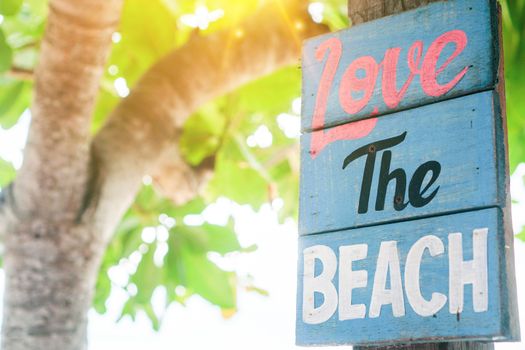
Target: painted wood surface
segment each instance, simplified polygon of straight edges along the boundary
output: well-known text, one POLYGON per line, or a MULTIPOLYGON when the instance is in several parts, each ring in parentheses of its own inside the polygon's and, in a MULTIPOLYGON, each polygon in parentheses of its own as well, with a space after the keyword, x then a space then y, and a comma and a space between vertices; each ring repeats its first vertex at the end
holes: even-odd
POLYGON ((301 345, 362 344, 437 341, 456 339, 496 341, 508 338, 516 331, 509 328, 508 291, 505 287, 507 278, 505 266, 506 254, 502 215, 499 207, 482 210, 357 229, 300 237, 299 242, 297 313, 296 342, 301 345))
POLYGON ((496 6, 494 0, 457 0, 434 3, 415 10, 369 22, 344 30, 311 39, 305 42, 303 53, 303 91, 302 130, 318 129, 409 108, 474 92, 493 88, 496 82, 496 72, 498 64, 497 25, 494 14, 496 6))
MULTIPOLYGON (((513 236, 511 224, 504 93, 498 12, 496 0, 450 0, 308 41, 303 52, 303 91, 302 152, 296 341, 298 345, 326 345, 359 344, 353 348, 363 350, 414 349, 492 349, 494 344, 479 341, 519 340, 519 334, 513 256, 513 236), (480 254, 479 243, 486 228, 486 290, 468 281, 463 289, 464 303, 459 313, 453 311, 458 305, 457 266, 472 267, 480 254), (361 188, 366 177, 371 178, 368 206, 360 208, 361 188), (367 161, 375 165, 373 174, 364 172, 367 161), (406 182, 397 190, 395 184, 406 175, 406 182), (458 233, 463 244, 460 250, 457 245, 458 233), (484 293, 486 297, 485 304, 478 298, 484 293)), ((393 2, 350 0, 348 4, 357 3, 364 21, 399 11, 393 2)), ((397 3, 410 8, 432 1, 410 0, 397 3)), ((468 278, 484 276, 477 271, 464 274, 468 278)))
MULTIPOLYGON (((316 133, 328 133, 330 129, 304 134, 301 139, 301 167, 299 233, 303 235, 368 225, 491 206, 505 206, 507 192, 505 188, 505 150, 503 146, 502 122, 497 96, 492 90, 392 114, 378 119, 374 127, 367 135, 357 139, 333 142, 314 158, 310 153, 309 145, 316 133)), ((358 129, 361 122, 347 124, 358 129)))

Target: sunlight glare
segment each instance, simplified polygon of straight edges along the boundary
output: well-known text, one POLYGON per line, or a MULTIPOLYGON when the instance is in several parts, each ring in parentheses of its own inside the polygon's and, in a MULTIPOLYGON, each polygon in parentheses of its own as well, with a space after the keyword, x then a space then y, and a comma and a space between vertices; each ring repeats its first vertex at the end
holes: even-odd
POLYGON ((235 37, 239 38, 239 39, 243 37, 244 35, 244 31, 241 29, 236 29, 234 33, 235 37))
POLYGON ((154 242, 156 239, 156 231, 154 227, 145 227, 142 231, 141 237, 143 241, 144 242, 149 244, 154 242))
POLYGON ((128 96, 130 91, 127 84, 126 80, 122 77, 118 77, 114 82, 114 86, 118 96, 123 98, 128 96))
POLYGON ((138 265, 142 259, 142 255, 139 251, 135 251, 130 255, 129 260, 129 262, 135 266, 139 266, 138 265))
POLYGON ((119 43, 121 41, 122 37, 122 36, 119 32, 115 32, 113 33, 112 34, 112 39, 113 43, 119 43))
POLYGON ((161 242, 165 242, 167 241, 169 237, 169 233, 168 229, 164 226, 158 226, 156 229, 156 237, 157 241, 161 242))
POLYGON ((292 102, 292 112, 297 115, 301 115, 301 104, 302 102, 301 97, 296 97, 292 102))
POLYGON ((207 206, 202 213, 202 215, 206 222, 212 224, 221 226, 225 226, 228 222, 230 218, 231 214, 233 210, 233 202, 225 197, 219 197, 215 203, 212 203, 207 206))
POLYGON ((279 127, 284 133, 288 138, 298 138, 300 135, 300 116, 294 115, 287 113, 282 113, 277 116, 277 122, 279 127))
POLYGON ((205 5, 198 5, 195 10, 194 14, 188 14, 182 15, 180 19, 182 23, 190 27, 194 28, 198 28, 204 30, 208 28, 209 24, 216 21, 224 16, 224 10, 220 9, 209 11, 205 5))
POLYGON ((122 287, 126 286, 129 280, 129 276, 123 268, 119 266, 114 266, 109 268, 107 273, 109 278, 112 282, 113 283, 121 287, 122 287))
POLYGON ((257 146, 261 148, 267 148, 271 146, 273 142, 273 136, 272 134, 266 125, 260 125, 257 129, 252 135, 248 136, 247 141, 247 145, 252 148, 257 146))
POLYGON ((323 18, 324 6, 324 4, 320 2, 314 2, 308 5, 308 11, 311 17, 314 22, 318 23, 322 22, 323 18))
POLYGON ((202 215, 198 214, 188 214, 190 215, 186 215, 183 220, 184 224, 188 226, 200 226, 204 223, 204 219, 202 215))
POLYGON ((165 242, 158 242, 154 254, 153 261, 154 259, 154 264, 158 267, 162 267, 164 264, 164 258, 165 256, 168 252, 169 248, 167 243, 165 242))
POLYGON ((159 286, 154 289, 154 290, 152 294, 151 301, 152 308, 155 315, 160 318, 164 313, 165 311, 165 307, 167 299, 167 291, 165 287, 163 286, 159 286))

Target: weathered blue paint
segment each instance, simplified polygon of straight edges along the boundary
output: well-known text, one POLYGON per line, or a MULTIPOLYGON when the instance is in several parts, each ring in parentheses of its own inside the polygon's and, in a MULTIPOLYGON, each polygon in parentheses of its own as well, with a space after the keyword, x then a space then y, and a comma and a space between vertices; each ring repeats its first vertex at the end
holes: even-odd
MULTIPOLYGON (((324 128, 368 117, 373 114, 380 115, 433 102, 493 88, 497 80, 498 53, 497 26, 494 0, 455 0, 439 2, 411 11, 366 23, 337 32, 313 38, 305 42, 302 61, 303 91, 302 130, 312 130, 312 119, 319 89, 327 90, 327 96, 324 128), (437 82, 444 84, 452 80, 463 68, 468 67, 468 71, 451 90, 440 96, 430 96, 422 90, 420 76, 416 75, 397 107, 388 107, 384 101, 382 91, 382 72, 386 67, 380 67, 370 102, 361 110, 352 114, 345 112, 339 103, 339 91, 343 75, 350 64, 360 57, 372 56, 378 64, 383 61, 387 49, 397 47, 401 49, 396 72, 396 86, 399 91, 410 73, 407 62, 408 51, 415 41, 423 41, 423 60, 431 44, 441 35, 452 30, 459 30, 465 32, 467 39, 466 47, 438 75, 437 82), (334 38, 339 39, 342 44, 342 52, 332 84, 321 84, 321 78, 331 52, 327 50, 320 59, 316 58, 316 52, 322 43, 334 38)), ((455 49, 454 44, 448 44, 439 57, 437 67, 441 66, 455 49)), ((363 96, 363 92, 355 92, 353 97, 360 100, 363 96)), ((364 77, 364 70, 355 74, 360 78, 364 77)))
MULTIPOLYGON (((496 208, 477 211, 363 228, 316 235, 303 236, 299 238, 299 257, 298 266, 299 274, 297 294, 297 321, 296 336, 298 345, 369 344, 385 343, 443 341, 454 339, 493 341, 507 339, 512 334, 508 303, 510 291, 506 289, 507 279, 505 265, 506 255, 501 210, 496 208), (472 285, 466 285, 464 291, 464 310, 459 314, 449 312, 449 301, 433 316, 424 317, 416 314, 407 299, 405 287, 404 294, 405 316, 394 317, 391 305, 382 306, 380 317, 374 318, 368 317, 376 263, 381 241, 397 241, 403 284, 407 283, 404 274, 406 256, 411 246, 420 238, 426 235, 434 235, 441 239, 445 247, 445 253, 431 257, 427 250, 423 256, 420 279, 421 293, 426 299, 430 299, 433 291, 449 296, 449 287, 448 234, 458 232, 463 234, 463 260, 472 260, 472 230, 484 227, 488 228, 488 309, 484 312, 473 312, 472 285), (319 324, 308 324, 303 321, 302 313, 303 303, 303 252, 306 248, 318 245, 324 245, 330 247, 339 259, 339 247, 365 243, 369 246, 367 258, 353 262, 352 270, 368 270, 368 282, 366 287, 353 289, 352 304, 366 304, 366 318, 340 321, 337 310, 329 320, 319 324)), ((332 281, 339 291, 339 270, 332 281)), ((323 303, 322 297, 320 293, 316 297, 316 308, 323 303)), ((323 271, 323 265, 316 263, 316 276, 323 271)))
MULTIPOLYGON (((513 237, 511 221, 503 75, 498 14, 495 0, 449 0, 306 41, 303 53, 303 89, 300 192, 298 285, 296 342, 300 345, 383 344, 464 340, 519 340, 519 331, 513 258, 513 237), (480 311, 471 285, 466 285, 464 311, 457 313, 450 295, 447 304, 426 315, 422 308, 434 293, 449 294, 451 263, 448 256, 459 256, 449 247, 453 233, 463 233, 463 261, 474 259, 473 235, 476 229, 488 229, 488 308, 480 311), (380 314, 370 307, 377 262, 386 255, 380 252, 381 243, 396 241, 401 271, 407 266, 419 266, 417 261, 405 262, 416 242, 423 242, 430 235, 444 244, 444 252, 430 257, 430 245, 423 252, 419 279, 411 278, 414 270, 402 277, 404 312, 399 316, 399 304, 382 306, 380 314), (333 271, 338 269, 329 283, 338 293, 353 284, 352 305, 365 304, 366 312, 337 308, 346 304, 331 292, 326 294, 330 311, 324 314, 315 308, 325 304, 323 293, 313 292, 325 271, 333 271), (366 244, 366 258, 356 260, 348 271, 348 255, 340 259, 341 246, 360 250, 366 244), (418 304, 413 297, 415 280, 420 281, 421 297, 418 304), (363 276, 355 277, 350 271, 367 270, 366 286, 362 286, 363 276), (331 262, 327 268, 320 261, 326 258, 331 262), (350 272, 339 276, 340 271, 350 272)), ((391 275, 384 289, 393 288, 391 275)), ((364 251, 351 250, 356 257, 364 251)))
MULTIPOLYGON (((301 167, 299 231, 301 235, 337 230, 412 218, 491 206, 504 206, 506 199, 505 178, 500 175, 505 173, 505 150, 498 146, 503 144, 502 134, 494 132, 503 128, 499 106, 493 102, 499 97, 493 92, 489 91, 470 95, 397 113, 378 119, 377 124, 369 135, 360 139, 336 141, 328 145, 315 159, 309 154, 309 144, 312 137, 311 133, 304 134, 301 139, 301 167), (408 202, 407 194, 410 180, 417 168, 427 161, 437 161, 441 167, 441 171, 434 184, 428 188, 427 195, 437 188, 436 196, 426 206, 416 207, 410 204, 400 211, 394 209, 395 179, 389 183, 383 210, 376 210, 376 197, 382 157, 386 151, 377 150, 367 213, 358 213, 364 171, 367 155, 361 156, 342 168, 346 157, 359 148, 369 144, 379 145, 379 141, 406 133, 404 141, 388 149, 392 154, 390 170, 401 167, 406 173, 408 185, 402 202, 408 202)), ((429 173, 423 188, 430 177, 429 173)))

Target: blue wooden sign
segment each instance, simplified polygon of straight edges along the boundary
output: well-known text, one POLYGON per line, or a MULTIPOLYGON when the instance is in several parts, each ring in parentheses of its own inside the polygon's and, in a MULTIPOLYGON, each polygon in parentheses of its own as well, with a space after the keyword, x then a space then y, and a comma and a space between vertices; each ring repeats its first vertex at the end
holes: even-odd
POLYGON ((303 111, 302 130, 315 130, 433 102, 493 88, 496 82, 499 49, 497 42, 496 3, 491 0, 455 0, 438 2, 416 10, 359 25, 349 29, 307 40, 304 46, 302 63, 303 85, 303 111))
POLYGON ((465 340, 499 341, 519 339, 513 256, 513 235, 511 226, 505 112, 497 0, 448 0, 306 41, 303 52, 303 75, 299 241, 296 342, 300 345, 379 344, 465 340))
POLYGON ((512 334, 508 302, 511 298, 506 287, 506 269, 500 262, 506 259, 502 228, 502 215, 499 208, 483 210, 330 233, 300 237, 298 266, 300 279, 297 298, 297 345, 341 344, 373 344, 438 339, 442 340, 464 338, 489 341, 510 338, 512 334))
POLYGON ((302 138, 299 234, 304 235, 431 215, 470 209, 504 205, 506 198, 505 184, 497 175, 505 172, 505 153, 498 145, 495 129, 501 136, 503 127, 497 94, 491 90, 376 118, 374 127, 365 137, 349 140, 340 140, 327 145, 323 151, 314 158, 310 153, 310 145, 316 133, 331 133, 331 128, 305 134, 302 138))

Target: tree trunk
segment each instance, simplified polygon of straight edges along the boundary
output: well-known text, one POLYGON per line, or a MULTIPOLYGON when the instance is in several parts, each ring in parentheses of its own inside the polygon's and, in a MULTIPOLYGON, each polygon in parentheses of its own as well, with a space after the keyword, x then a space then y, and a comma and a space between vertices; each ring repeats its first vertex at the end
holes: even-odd
POLYGON ((24 162, 14 183, 1 194, 5 197, 0 220, 4 226, 4 269, 6 274, 2 332, 2 350, 34 350, 38 349, 69 350, 82 350, 86 348, 87 311, 90 307, 100 259, 105 247, 89 220, 82 221, 82 212, 90 174, 90 121, 105 63, 111 47, 111 36, 118 24, 122 0, 50 0, 49 13, 35 76, 34 98, 31 106, 32 120, 24 155, 24 162))
POLYGON ((184 120, 202 104, 241 85, 284 66, 298 62, 301 40, 326 31, 326 27, 313 22, 307 12, 307 3, 302 0, 271 2, 233 29, 242 28, 245 35, 234 40, 231 31, 218 32, 207 36, 194 36, 182 47, 176 49, 151 68, 136 85, 130 95, 120 103, 96 137, 92 139, 89 131, 90 121, 98 86, 111 45, 111 35, 117 26, 122 0, 50 0, 50 10, 35 78, 35 97, 32 104, 32 122, 24 155, 24 162, 13 184, 0 193, 0 228, 5 247, 4 266, 6 277, 2 333, 2 350, 86 350, 87 313, 90 308, 100 261, 111 235, 139 189, 143 175, 159 175, 178 182, 170 187, 178 191, 177 198, 187 199, 194 195, 198 184, 184 185, 186 177, 199 182, 206 172, 208 164, 195 168, 188 166, 178 154, 178 141, 184 120))
MULTIPOLYGON (((410 10, 439 0, 398 0, 394 1, 386 0, 348 0, 348 15, 353 25, 355 25, 383 17, 410 10)), ((450 342, 446 343, 432 343, 410 344, 403 344, 388 346, 357 346, 353 348, 356 350, 490 350, 494 349, 494 343, 466 342, 450 342)))
POLYGON ((99 262, 103 246, 85 226, 56 225, 40 220, 30 220, 25 224, 20 224, 7 235, 5 241, 6 247, 4 265, 6 273, 2 349, 7 350, 53 349, 62 350, 81 350, 86 349, 87 312, 91 305, 93 285, 95 285, 99 262))

